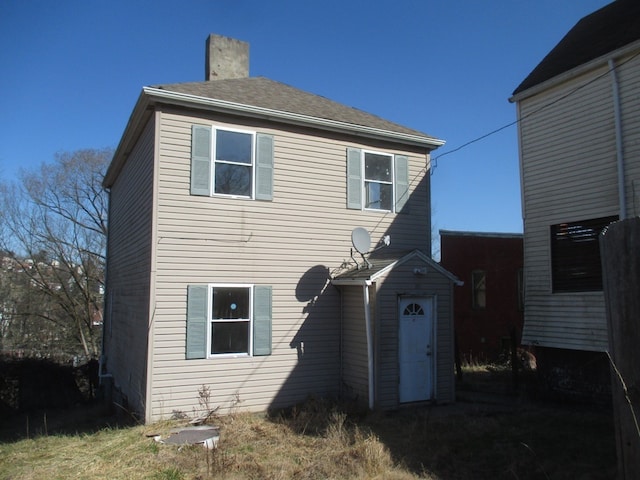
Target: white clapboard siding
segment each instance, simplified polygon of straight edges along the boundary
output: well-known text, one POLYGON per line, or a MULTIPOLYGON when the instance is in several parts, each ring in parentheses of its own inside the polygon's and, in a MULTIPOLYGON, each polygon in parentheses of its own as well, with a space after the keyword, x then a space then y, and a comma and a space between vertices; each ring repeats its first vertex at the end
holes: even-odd
MULTIPOLYGON (((607 64, 520 101, 521 131, 521 169, 524 205, 525 293, 525 321, 523 341, 533 345, 595 351, 603 351, 608 347, 603 292, 565 293, 552 293, 551 283, 550 236, 551 225, 619 214, 614 113, 612 81, 607 64)), ((626 205, 630 214, 638 215, 640 208, 634 201, 633 180, 640 178, 640 106, 638 101, 640 81, 640 60, 636 58, 617 70, 620 89, 625 153, 626 205)))

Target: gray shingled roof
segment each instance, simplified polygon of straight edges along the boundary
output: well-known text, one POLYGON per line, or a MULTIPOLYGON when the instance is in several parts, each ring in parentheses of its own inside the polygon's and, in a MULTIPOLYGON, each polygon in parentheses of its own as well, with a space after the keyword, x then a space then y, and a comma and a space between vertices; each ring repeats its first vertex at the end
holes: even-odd
POLYGON ((262 77, 243 78, 184 83, 157 85, 153 88, 184 94, 274 110, 284 112, 368 127, 398 133, 422 136, 432 138, 423 132, 408 128, 360 110, 344 105, 321 96, 309 93, 279 82, 262 77))
POLYGON ((617 0, 612 3, 581 19, 536 67, 514 91, 515 95, 574 68, 618 49, 640 39, 640 0, 617 0))

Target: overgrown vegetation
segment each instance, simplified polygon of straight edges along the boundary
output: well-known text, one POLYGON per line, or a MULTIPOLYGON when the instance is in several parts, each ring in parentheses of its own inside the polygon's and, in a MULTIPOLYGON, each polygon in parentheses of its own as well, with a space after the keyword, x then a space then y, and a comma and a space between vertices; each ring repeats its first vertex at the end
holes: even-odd
POLYGON ((0 351, 18 357, 50 358, 61 362, 80 357, 84 360, 98 357, 100 345, 103 298, 107 211, 107 194, 100 184, 112 155, 111 149, 97 150, 90 149, 58 154, 53 163, 44 163, 37 169, 22 171, 18 181, 0 181, 0 312, 0 351))
POLYGON ((312 399, 302 405, 270 416, 242 413, 219 417, 213 415, 210 420, 221 428, 219 449, 210 451, 200 445, 177 447, 154 442, 152 435, 166 435, 178 422, 123 428, 102 428, 92 433, 85 427, 84 433, 64 434, 50 428, 47 435, 0 444, 0 478, 23 479, 58 478, 109 479, 301 479, 435 479, 444 480, 521 479, 609 479, 615 477, 615 449, 611 414, 590 409, 533 405, 501 411, 484 410, 458 404, 454 408, 440 406, 409 409, 389 414, 370 414, 348 406, 312 399))

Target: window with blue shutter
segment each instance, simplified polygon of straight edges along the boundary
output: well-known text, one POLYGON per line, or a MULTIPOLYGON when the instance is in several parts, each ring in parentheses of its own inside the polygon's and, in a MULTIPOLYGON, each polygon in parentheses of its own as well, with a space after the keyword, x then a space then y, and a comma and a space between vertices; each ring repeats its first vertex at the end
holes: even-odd
POLYGON ((409 192, 409 166, 408 157, 403 155, 396 155, 394 163, 395 169, 395 211, 398 212, 408 213, 406 205, 407 203, 409 192))
POLYGON ((362 209, 362 177, 361 154, 361 149, 349 148, 347 150, 347 208, 352 209, 362 209))
POLYGON ((211 183, 211 160, 212 162, 211 149, 212 145, 211 140, 211 127, 199 125, 192 125, 191 156, 191 195, 203 195, 208 196, 211 192, 210 181, 211 183))
POLYGON ((208 286, 190 285, 187 292, 187 308, 186 343, 186 359, 201 359, 206 358, 207 354, 206 346, 207 344, 207 328, 208 286))
POLYGON ((211 284, 209 285, 189 285, 187 293, 187 316, 186 359, 212 358, 218 356, 246 356, 251 355, 262 356, 271 354, 272 309, 271 286, 257 286, 233 284, 211 284))
POLYGON ((191 147, 191 194, 205 196, 216 195, 246 198, 254 198, 258 200, 273 200, 273 168, 274 164, 273 147, 274 141, 272 135, 203 125, 193 125, 191 147))
POLYGON ((256 356, 270 355, 272 350, 272 290, 270 286, 254 286, 253 334, 253 354, 256 356))
POLYGON ((256 177, 255 198, 258 200, 272 200, 273 196, 274 151, 274 139, 272 135, 264 134, 257 134, 256 141, 256 177))
POLYGON ((406 206, 409 194, 409 157, 404 155, 393 155, 382 152, 367 151, 355 148, 347 148, 347 208, 361 210, 376 210, 398 212, 407 212, 406 206))

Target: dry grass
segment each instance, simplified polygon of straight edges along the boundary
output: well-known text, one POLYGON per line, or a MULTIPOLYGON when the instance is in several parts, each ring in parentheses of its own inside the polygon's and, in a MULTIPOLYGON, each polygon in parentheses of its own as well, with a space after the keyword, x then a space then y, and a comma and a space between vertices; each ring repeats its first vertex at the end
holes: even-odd
POLYGON ((442 407, 405 410, 391 414, 365 414, 326 402, 311 400, 303 406, 272 416, 239 413, 214 419, 221 429, 220 447, 214 451, 207 451, 202 446, 177 447, 156 443, 147 434, 165 434, 177 424, 170 423, 122 428, 104 428, 93 433, 50 434, 0 444, 0 479, 154 479, 161 480, 214 479, 233 480, 256 479, 295 479, 304 480, 327 479, 388 479, 393 480, 428 479, 448 480, 517 479, 607 479, 615 477, 615 449, 611 415, 587 409, 535 407, 503 412, 455 409, 444 416, 442 407))

